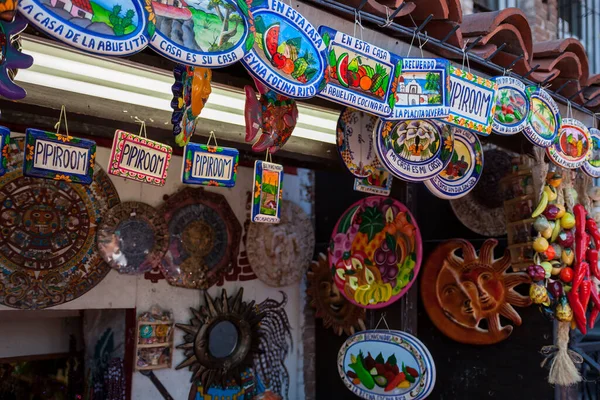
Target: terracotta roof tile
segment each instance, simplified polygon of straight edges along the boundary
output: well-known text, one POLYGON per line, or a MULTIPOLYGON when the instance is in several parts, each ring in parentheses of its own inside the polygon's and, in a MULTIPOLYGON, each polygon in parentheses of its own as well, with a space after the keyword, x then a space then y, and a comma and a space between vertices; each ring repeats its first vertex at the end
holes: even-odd
POLYGON ((80 9, 90 13, 93 13, 93 11, 89 0, 72 0, 72 4, 80 9))

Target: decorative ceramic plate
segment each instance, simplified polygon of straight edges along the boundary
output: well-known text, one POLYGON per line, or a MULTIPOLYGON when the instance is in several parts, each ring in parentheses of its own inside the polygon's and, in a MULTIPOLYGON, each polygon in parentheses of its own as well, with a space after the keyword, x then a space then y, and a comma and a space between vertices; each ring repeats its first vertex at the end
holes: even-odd
POLYGON ((432 178, 443 170, 450 161, 454 147, 452 132, 449 126, 433 120, 425 120, 389 121, 380 120, 373 133, 373 139, 379 160, 387 170, 400 179, 412 182, 424 181, 432 178))
POLYGON ((393 303, 406 293, 415 280, 422 260, 422 243, 419 228, 409 210, 401 203, 393 199, 379 196, 370 196, 352 205, 340 218, 335 226, 329 248, 329 263, 334 273, 334 281, 341 293, 351 302, 365 308, 381 308, 393 303))
POLYGON ((584 165, 591 155, 593 146, 591 137, 587 127, 578 120, 571 118, 563 118, 558 135, 551 146, 546 149, 547 154, 551 161, 560 167, 570 169, 575 169, 584 165))
POLYGON ((427 398, 435 387, 436 376, 435 363, 430 353, 423 343, 415 337, 402 331, 379 330, 371 330, 357 333, 347 339, 340 349, 338 355, 338 371, 346 387, 359 397, 365 399, 414 400, 427 398))
POLYGON ((373 132, 377 121, 377 117, 371 115, 351 108, 345 108, 340 115, 337 125, 337 138, 338 150, 343 161, 350 172, 357 178, 366 178, 380 168, 380 163, 375 152, 373 144, 373 132))
POLYGON ((76 299, 90 290, 104 278, 110 270, 97 251, 96 240, 96 228, 107 211, 119 203, 119 197, 107 174, 96 163, 92 183, 86 186, 60 181, 23 177, 22 172, 24 139, 11 140, 9 162, 6 175, 0 178, 0 273, 0 303, 10 307, 25 309, 40 309, 55 306, 76 299))
POLYGON ((99 228, 97 241, 100 254, 109 265, 121 273, 134 274, 146 272, 159 265, 167 249, 169 233, 163 217, 152 207, 144 203, 136 202, 125 202, 113 208, 106 214, 102 223, 99 228))
POLYGON ((290 201, 282 200, 281 209, 281 221, 277 224, 265 224, 251 223, 248 229, 248 237, 253 239, 247 241, 246 248, 248 259, 253 270, 259 279, 270 286, 279 287, 286 286, 300 282, 310 264, 314 252, 315 240, 314 231, 310 217, 297 205, 290 201))
POLYGON ((527 121, 523 129, 524 136, 532 143, 537 146, 545 148, 550 147, 558 134, 561 123, 561 118, 559 109, 556 103, 550 95, 544 90, 535 86, 531 86, 526 89, 526 93, 529 104, 529 113, 527 117, 527 121))
POLYGON ((596 128, 589 128, 588 130, 590 134, 591 142, 591 154, 588 160, 585 161, 582 166, 583 171, 590 176, 596 178, 600 177, 600 130, 596 128))
POLYGON ((324 72, 326 64, 325 45, 323 40, 315 28, 295 9, 283 2, 276 0, 265 1, 253 0, 249 12, 249 20, 250 30, 253 34, 253 46, 241 61, 251 75, 270 88, 283 95, 292 98, 312 98, 325 88, 324 72))
POLYGON ((484 159, 483 152, 480 142, 476 134, 470 132, 459 128, 453 128, 454 146, 454 151, 451 160, 443 171, 430 180, 424 182, 427 187, 435 196, 444 199, 454 199, 462 197, 472 190, 478 182, 482 172, 484 159))
POLYGON ((526 123, 530 104, 525 93, 526 87, 519 79, 507 76, 500 76, 493 79, 498 85, 496 100, 496 107, 492 124, 492 131, 499 135, 513 135, 522 131, 526 123))
POLYGON ((185 188, 168 198, 159 210, 167 222, 170 240, 168 249, 161 263, 161 271, 171 285, 199 289, 207 289, 216 283, 221 275, 227 272, 238 252, 241 236, 241 226, 224 196, 206 191, 202 188, 195 189, 185 188))

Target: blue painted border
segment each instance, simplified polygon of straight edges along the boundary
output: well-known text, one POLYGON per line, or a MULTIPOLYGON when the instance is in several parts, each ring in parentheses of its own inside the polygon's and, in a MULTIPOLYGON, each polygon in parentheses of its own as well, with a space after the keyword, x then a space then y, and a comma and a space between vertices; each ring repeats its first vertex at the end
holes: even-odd
POLYGON ((260 214, 260 199, 262 189, 262 185, 257 185, 256 176, 260 175, 262 178, 263 164, 269 164, 281 166, 281 171, 279 171, 279 189, 280 193, 283 193, 283 179, 284 175, 283 166, 278 164, 265 162, 266 161, 256 160, 254 166, 253 183, 253 200, 251 210, 251 222, 268 223, 279 223, 281 218, 281 198, 278 197, 277 204, 277 212, 275 216, 260 214), (258 196, 259 202, 255 203, 254 201, 258 196))
POLYGON ((184 184, 209 186, 234 187, 236 182, 239 157, 239 152, 236 148, 222 147, 212 147, 217 151, 208 151, 209 146, 196 143, 189 143, 184 147, 181 179, 184 184), (218 179, 196 178, 192 177, 190 173, 186 174, 186 163, 188 159, 188 155, 192 159, 191 164, 191 168, 193 168, 193 159, 195 154, 202 153, 213 155, 220 155, 233 157, 232 174, 230 179, 218 179), (212 183, 213 181, 217 183, 216 185, 212 183))
MULTIPOLYGON (((586 174, 594 178, 600 177, 600 167, 595 167, 590 164, 589 160, 583 164, 582 169, 586 174)), ((600 147, 600 131, 596 128, 587 128, 590 134, 592 147, 592 153, 593 155, 594 144, 596 141, 600 147)))
POLYGON ((560 129, 562 119, 557 105, 550 95, 542 89, 535 86, 529 86, 526 90, 527 98, 530 104, 529 114, 526 119, 527 122, 523 129, 524 136, 533 144, 539 147, 546 148, 551 146, 556 138, 560 129), (550 109, 555 119, 555 129, 552 136, 549 138, 543 138, 537 133, 529 122, 530 116, 533 111, 531 108, 531 104, 536 97, 550 109))
POLYGON ((8 160, 7 157, 9 152, 10 136, 10 129, 0 125, 0 176, 2 176, 6 173, 8 160), (6 148, 6 152, 3 150, 6 148))

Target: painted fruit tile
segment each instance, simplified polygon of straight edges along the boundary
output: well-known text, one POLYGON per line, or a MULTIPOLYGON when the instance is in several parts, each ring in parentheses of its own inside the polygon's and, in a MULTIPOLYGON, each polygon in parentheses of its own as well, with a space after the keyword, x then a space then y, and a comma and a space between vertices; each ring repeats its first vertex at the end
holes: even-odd
POLYGON ((593 146, 591 137, 587 127, 578 120, 571 118, 563 118, 560 130, 553 143, 550 147, 546 148, 546 152, 551 161, 560 167, 570 169, 575 169, 581 167, 587 162, 591 155, 593 146))
POLYGON ((383 169, 379 169, 365 178, 355 178, 354 183, 354 190, 374 195, 385 196, 390 196, 393 181, 393 178, 389 171, 383 169))
POLYGON ((558 134, 561 123, 561 118, 559 109, 556 103, 546 91, 536 86, 531 86, 526 89, 527 96, 529 103, 529 113, 527 117, 527 122, 523 128, 523 132, 526 138, 536 146, 546 148, 551 146, 558 134))
POLYGON ((326 26, 320 26, 319 32, 323 38, 326 48, 327 59, 325 75, 327 84, 319 96, 341 104, 379 116, 386 117, 391 115, 395 99, 390 90, 393 80, 398 57, 388 51, 326 26))
POLYGON ((10 144, 10 129, 6 128, 7 127, 0 126, 0 176, 3 176, 6 172, 7 169, 10 144))
POLYGON ((234 148, 222 147, 193 143, 189 143, 185 146, 182 167, 182 183, 187 184, 210 186, 231 187, 235 186, 239 159, 239 151, 234 148))
POLYGON ((326 83, 324 77, 326 63, 325 44, 318 32, 297 10, 282 2, 277 0, 264 1, 254 0, 249 9, 250 15, 249 22, 250 30, 253 34, 247 45, 253 44, 241 61, 251 75, 264 84, 280 94, 293 98, 312 98, 324 89, 326 83))
POLYGON ((519 79, 507 76, 500 76, 493 79, 498 85, 496 100, 496 107, 492 124, 492 131, 499 135, 513 135, 522 131, 526 123, 530 105, 526 93, 526 87, 519 79))
POLYGON ((254 196, 251 211, 251 222, 274 223, 280 223, 281 203, 283 192, 282 183, 283 185, 283 165, 257 160, 254 167, 254 196))
POLYGON ((600 130, 596 128, 588 128, 589 131, 592 145, 591 154, 588 160, 583 163, 582 168, 585 173, 594 178, 600 177, 600 130))
POLYGON ((345 108, 340 115, 337 125, 337 146, 340 156, 349 172, 358 178, 366 178, 380 168, 380 163, 375 152, 373 144, 373 132, 377 123, 378 118, 362 111, 350 108, 345 108))

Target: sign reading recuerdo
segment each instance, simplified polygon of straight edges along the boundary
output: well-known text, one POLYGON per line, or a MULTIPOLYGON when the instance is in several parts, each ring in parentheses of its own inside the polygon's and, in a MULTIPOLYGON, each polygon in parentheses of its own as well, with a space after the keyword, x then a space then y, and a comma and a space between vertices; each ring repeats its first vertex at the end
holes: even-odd
POLYGON ((239 151, 234 148, 220 147, 194 143, 189 143, 184 150, 184 159, 182 171, 182 182, 186 184, 190 184, 212 186, 231 187, 235 186, 239 157, 239 151))

